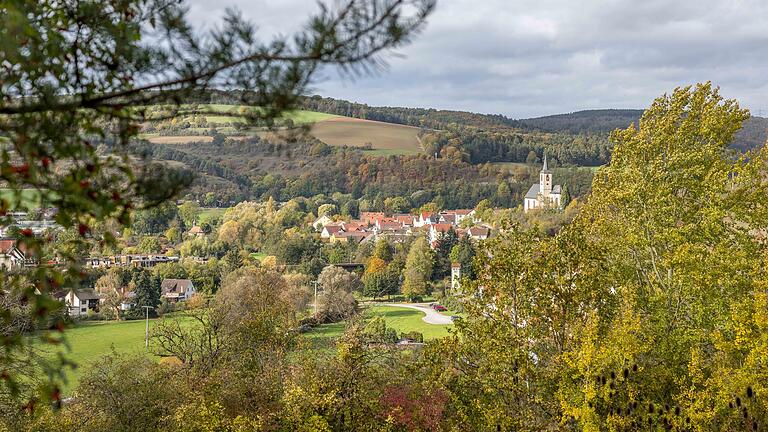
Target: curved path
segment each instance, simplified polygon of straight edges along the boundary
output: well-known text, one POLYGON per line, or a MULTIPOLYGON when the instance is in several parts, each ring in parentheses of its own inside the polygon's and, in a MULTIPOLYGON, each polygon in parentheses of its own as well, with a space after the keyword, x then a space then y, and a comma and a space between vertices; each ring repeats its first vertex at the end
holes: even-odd
POLYGON ((398 303, 382 303, 383 306, 398 307, 417 310, 424 313, 426 315, 421 319, 426 323, 439 325, 454 324, 450 317, 442 314, 430 308, 427 303, 416 303, 412 304, 398 303))

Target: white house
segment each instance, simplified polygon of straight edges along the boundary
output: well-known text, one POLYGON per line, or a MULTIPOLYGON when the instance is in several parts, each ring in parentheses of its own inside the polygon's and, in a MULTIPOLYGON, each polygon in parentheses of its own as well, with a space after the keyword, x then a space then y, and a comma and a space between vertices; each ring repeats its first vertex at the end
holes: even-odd
POLYGON ((561 208, 562 187, 559 185, 553 185, 552 172, 548 170, 546 154, 545 153, 543 168, 540 172, 540 183, 532 185, 526 194, 524 200, 524 212, 535 209, 554 208, 558 209, 561 208))
POLYGON ((474 226, 467 229, 467 233, 472 239, 477 240, 485 240, 489 237, 490 233, 490 228, 483 226, 474 226))
POLYGON ((312 223, 312 225, 316 231, 320 231, 324 227, 329 224, 333 222, 333 219, 327 215, 323 215, 317 219, 312 223))
POLYGON ((67 292, 63 299, 68 308, 69 316, 80 316, 87 315, 89 310, 98 311, 100 302, 100 295, 92 289, 85 289, 83 290, 71 290, 67 292))
POLYGON ((329 239, 335 235, 337 235, 343 231, 342 226, 334 224, 325 225, 322 229, 320 237, 324 239, 329 239))
POLYGON ((164 279, 161 284, 161 297, 171 301, 182 301, 187 300, 193 296, 196 292, 192 281, 188 279, 164 279))
POLYGON ((438 223, 439 217, 431 213, 422 212, 417 216, 419 217, 414 219, 414 227, 421 227, 438 223))
POLYGON ((15 239, 0 239, 0 268, 9 269, 18 268, 23 266, 25 262, 25 254, 17 247, 17 243, 15 239))

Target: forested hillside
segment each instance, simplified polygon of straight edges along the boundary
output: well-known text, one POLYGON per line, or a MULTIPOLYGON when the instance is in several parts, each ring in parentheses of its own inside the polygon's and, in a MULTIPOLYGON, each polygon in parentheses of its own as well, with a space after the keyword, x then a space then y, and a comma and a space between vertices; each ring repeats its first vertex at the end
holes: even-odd
MULTIPOLYGON (((335 99, 315 96, 304 99, 303 105, 306 109, 354 117, 443 130, 453 130, 467 127, 494 130, 494 136, 490 137, 486 134, 482 139, 461 137, 465 149, 472 154, 485 154, 480 159, 488 158, 493 151, 487 148, 492 147, 497 150, 501 147, 506 147, 501 154, 517 155, 517 159, 507 161, 520 162, 519 155, 531 149, 539 152, 551 142, 555 158, 566 164, 594 164, 594 157, 601 163, 607 162, 610 148, 606 138, 608 133, 619 128, 624 128, 637 122, 644 111, 631 109, 588 110, 527 119, 513 119, 497 114, 482 114, 459 111, 396 107, 376 107, 335 99), (581 148, 582 142, 597 143, 599 150, 581 148), (558 152, 557 147, 564 145, 569 149, 558 152), (535 132, 547 132, 543 136, 535 132)), ((753 117, 746 121, 742 130, 736 134, 732 147, 743 151, 762 146, 768 137, 768 118, 753 117)), ((491 160, 504 156, 496 155, 491 160)))
MULTIPOLYGON (((364 210, 381 210, 387 197, 405 196, 412 207, 419 207, 432 201, 446 208, 474 207, 480 200, 489 199, 494 205, 506 207, 517 205, 532 182, 537 180, 539 165, 518 166, 511 170, 505 166, 489 164, 471 164, 457 155, 447 155, 438 159, 425 155, 402 155, 383 157, 368 155, 359 149, 329 146, 308 136, 296 142, 288 143, 266 138, 225 139, 222 143, 201 141, 184 144, 153 144, 138 142, 132 145, 133 153, 182 164, 198 174, 189 191, 189 197, 204 201, 209 193, 215 197, 214 205, 227 205, 244 200, 263 200, 271 197, 281 202, 298 197, 308 197, 320 194, 331 195, 335 193, 350 194, 364 210)), ((588 192, 592 174, 589 169, 557 168, 555 172, 559 182, 569 185, 572 196, 579 197, 588 192)))

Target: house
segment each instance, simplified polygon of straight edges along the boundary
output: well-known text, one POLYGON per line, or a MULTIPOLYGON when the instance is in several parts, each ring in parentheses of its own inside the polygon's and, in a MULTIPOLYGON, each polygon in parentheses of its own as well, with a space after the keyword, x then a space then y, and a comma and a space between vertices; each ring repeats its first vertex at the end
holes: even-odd
POLYGON ((392 218, 397 221, 404 227, 409 227, 414 225, 414 216, 410 214, 394 214, 392 218))
POLYGON ((446 233, 453 229, 453 225, 446 223, 437 223, 429 225, 429 230, 428 234, 430 243, 435 247, 437 242, 442 234, 446 233))
POLYGON ((367 237, 372 235, 364 232, 355 231, 351 232, 340 232, 333 235, 330 239, 330 243, 359 243, 363 241, 367 237))
POLYGON ((333 219, 327 215, 323 215, 317 219, 312 223, 312 225, 316 231, 321 231, 323 227, 333 222, 333 219))
POLYGON ((359 219, 364 223, 368 225, 374 225, 378 219, 383 219, 387 216, 382 212, 361 212, 359 219))
POLYGON ((402 224, 398 221, 394 219, 390 218, 385 218, 377 220, 375 225, 378 231, 393 230, 402 229, 402 224))
POLYGON ((543 168, 540 172, 540 183, 532 185, 526 194, 524 200, 524 213, 534 209, 561 208, 562 188, 560 185, 552 185, 553 181, 552 172, 548 170, 546 154, 545 153, 543 168))
POLYGON ((164 279, 161 283, 161 298, 164 298, 170 301, 182 301, 187 300, 193 296, 196 292, 192 281, 188 279, 164 279))
POLYGON ((87 315, 89 311, 98 312, 101 296, 95 291, 91 289, 85 289, 81 290, 71 290, 65 293, 63 297, 59 297, 59 300, 63 301, 66 305, 70 316, 82 316, 87 315))
POLYGON ((457 225, 457 216, 455 213, 449 212, 443 212, 438 215, 439 219, 439 223, 445 223, 453 225, 457 225))
POLYGON ((0 239, 0 269, 11 269, 23 267, 27 261, 24 253, 17 245, 17 239, 0 239))
POLYGON ((455 216, 455 222, 457 225, 462 223, 465 219, 469 218, 474 221, 476 221, 474 217, 476 213, 475 209, 457 209, 452 211, 451 211, 455 216))
POLYGON ((355 231, 363 231, 367 228, 367 224, 365 224, 359 221, 351 221, 349 222, 342 222, 341 226, 343 230, 348 232, 355 231))
POLYGON ((439 217, 431 213, 423 212, 418 215, 418 218, 414 220, 414 227, 422 227, 428 225, 434 224, 439 222, 439 217))
POLYGON ((188 232, 189 235, 195 237, 200 237, 205 235, 205 232, 200 226, 194 225, 188 232))
POLYGON ((488 238, 490 234, 490 230, 488 227, 480 226, 472 226, 467 231, 467 235, 471 238, 475 240, 484 240, 488 238))
POLYGON ((320 237, 324 239, 330 239, 335 235, 343 231, 342 226, 338 225, 332 225, 328 224, 330 225, 325 225, 322 230, 321 233, 320 237))

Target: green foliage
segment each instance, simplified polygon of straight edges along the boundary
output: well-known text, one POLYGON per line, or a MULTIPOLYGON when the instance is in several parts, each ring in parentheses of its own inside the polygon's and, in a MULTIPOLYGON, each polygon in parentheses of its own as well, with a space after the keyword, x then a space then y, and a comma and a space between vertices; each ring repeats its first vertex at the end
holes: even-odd
POLYGON ((425 237, 420 237, 414 241, 408 253, 404 271, 404 280, 402 288, 402 293, 409 299, 426 294, 428 289, 428 284, 432 275, 434 267, 434 255, 425 237))
POLYGON ((195 225, 197 225, 198 219, 201 213, 201 209, 197 202, 193 201, 186 201, 178 207, 178 211, 179 215, 184 223, 184 226, 190 228, 195 225))
POLYGON ((143 318, 146 314, 144 307, 150 307, 149 316, 157 316, 157 311, 155 310, 160 303, 160 279, 154 276, 147 270, 140 269, 134 273, 132 280, 133 291, 135 295, 131 302, 132 307, 125 316, 135 318, 143 318))
POLYGON ((475 279, 475 272, 473 263, 476 253, 476 249, 474 244, 469 236, 463 236, 452 248, 450 252, 450 261, 453 263, 460 263, 460 270, 462 278, 466 278, 470 280, 475 279))

